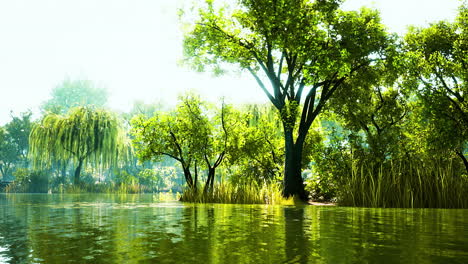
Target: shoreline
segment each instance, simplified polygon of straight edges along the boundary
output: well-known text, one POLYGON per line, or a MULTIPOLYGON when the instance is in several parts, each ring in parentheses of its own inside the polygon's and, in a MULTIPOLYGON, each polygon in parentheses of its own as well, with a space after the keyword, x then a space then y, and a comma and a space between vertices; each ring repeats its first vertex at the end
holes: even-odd
POLYGON ((310 205, 319 206, 337 206, 337 204, 333 202, 322 202, 308 201, 309 206, 310 205))

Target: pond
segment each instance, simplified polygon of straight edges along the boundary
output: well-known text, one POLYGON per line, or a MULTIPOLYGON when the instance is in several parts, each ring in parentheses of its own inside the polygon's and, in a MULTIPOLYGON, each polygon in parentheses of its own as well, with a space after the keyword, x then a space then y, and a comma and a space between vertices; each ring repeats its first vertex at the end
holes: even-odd
POLYGON ((0 263, 445 263, 468 263, 468 210, 414 209, 381 209, 311 206, 227 205, 223 204, 188 204, 175 201, 160 201, 157 195, 102 195, 0 194, 0 263))

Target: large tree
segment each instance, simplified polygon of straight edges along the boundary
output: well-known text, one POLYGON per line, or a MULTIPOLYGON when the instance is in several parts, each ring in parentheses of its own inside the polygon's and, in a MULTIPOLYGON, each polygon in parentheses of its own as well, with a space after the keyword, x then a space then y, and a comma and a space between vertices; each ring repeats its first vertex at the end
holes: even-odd
POLYGON ((54 162, 72 160, 76 166, 74 177, 74 184, 79 184, 81 170, 86 163, 105 167, 117 164, 119 158, 125 158, 129 150, 129 146, 128 141, 119 121, 114 114, 104 110, 95 110, 85 107, 78 107, 73 109, 66 115, 49 114, 44 117, 41 122, 34 126, 30 135, 30 155, 33 161, 33 166, 38 167, 50 166, 54 162))
POLYGON ((223 64, 230 63, 250 72, 271 102, 281 114, 284 132, 285 150, 284 196, 298 195, 301 199, 307 199, 301 174, 301 165, 304 144, 312 123, 324 108, 327 102, 344 83, 372 65, 374 61, 383 57, 389 40, 377 12, 363 8, 359 12, 339 10, 340 0, 239 0, 237 6, 215 6, 214 1, 207 0, 198 11, 198 18, 185 37, 184 45, 186 60, 198 70, 210 69, 218 73, 222 71, 223 64))
POLYGON ((405 41, 409 65, 408 70, 410 83, 417 92, 423 103, 425 119, 430 121, 430 125, 433 126, 431 146, 437 152, 444 152, 448 150, 459 157, 463 162, 468 173, 468 161, 464 152, 468 139, 468 22, 468 5, 466 4, 459 9, 459 14, 454 22, 448 22, 444 21, 432 24, 426 28, 412 28, 405 37, 405 41))

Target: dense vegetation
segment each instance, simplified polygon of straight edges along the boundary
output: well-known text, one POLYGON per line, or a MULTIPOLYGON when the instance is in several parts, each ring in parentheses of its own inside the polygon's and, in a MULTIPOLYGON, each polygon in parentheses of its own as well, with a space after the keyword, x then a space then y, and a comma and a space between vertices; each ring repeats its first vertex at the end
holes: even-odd
POLYGON ((187 18, 197 17, 197 23, 191 22, 184 43, 187 63, 198 70, 210 70, 220 74, 234 66, 251 73, 272 104, 264 105, 231 105, 228 98, 217 104, 208 103, 192 92, 181 95, 175 108, 137 103, 131 112, 118 115, 105 109, 107 91, 94 87, 90 81, 66 81, 53 90, 52 98, 43 104, 42 119, 32 122, 30 113, 13 116, 11 122, 0 128, 0 171, 4 181, 15 180, 7 187, 7 191, 120 191, 124 192, 185 191, 181 199, 204 202, 277 202, 281 193, 285 197, 295 196, 301 199, 335 200, 344 205, 383 207, 468 207, 468 163, 467 159, 468 121, 468 6, 461 6, 455 22, 436 22, 425 28, 411 28, 403 38, 386 32, 377 11, 364 8, 359 11, 343 11, 339 9, 339 1, 298 1, 241 0, 238 7, 216 6, 213 1, 208 1, 187 18))

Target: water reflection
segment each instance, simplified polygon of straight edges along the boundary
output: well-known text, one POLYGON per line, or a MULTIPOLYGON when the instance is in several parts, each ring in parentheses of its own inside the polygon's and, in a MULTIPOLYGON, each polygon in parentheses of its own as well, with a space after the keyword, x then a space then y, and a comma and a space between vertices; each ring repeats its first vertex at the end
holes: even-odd
POLYGON ((468 263, 468 210, 409 210, 321 207, 310 206, 296 207, 250 205, 223 205, 215 204, 199 205, 174 202, 160 202, 152 195, 131 195, 123 196, 101 195, 4 195, 0 196, 0 263, 253 263, 468 263))
MULTIPOLYGON (((6 200, 5 196, 0 196, 0 219, 0 259, 2 262, 15 263, 21 263, 27 261, 29 254, 30 242, 27 238, 27 226, 25 221, 25 217, 18 217, 17 213, 6 206, 3 206, 6 200)), ((26 210, 25 214, 29 214, 26 210)))
POLYGON ((284 207, 285 227, 285 246, 284 246, 287 259, 287 262, 294 263, 307 263, 308 250, 308 238, 307 240, 304 228, 304 209, 302 206, 297 208, 293 207, 284 207))

